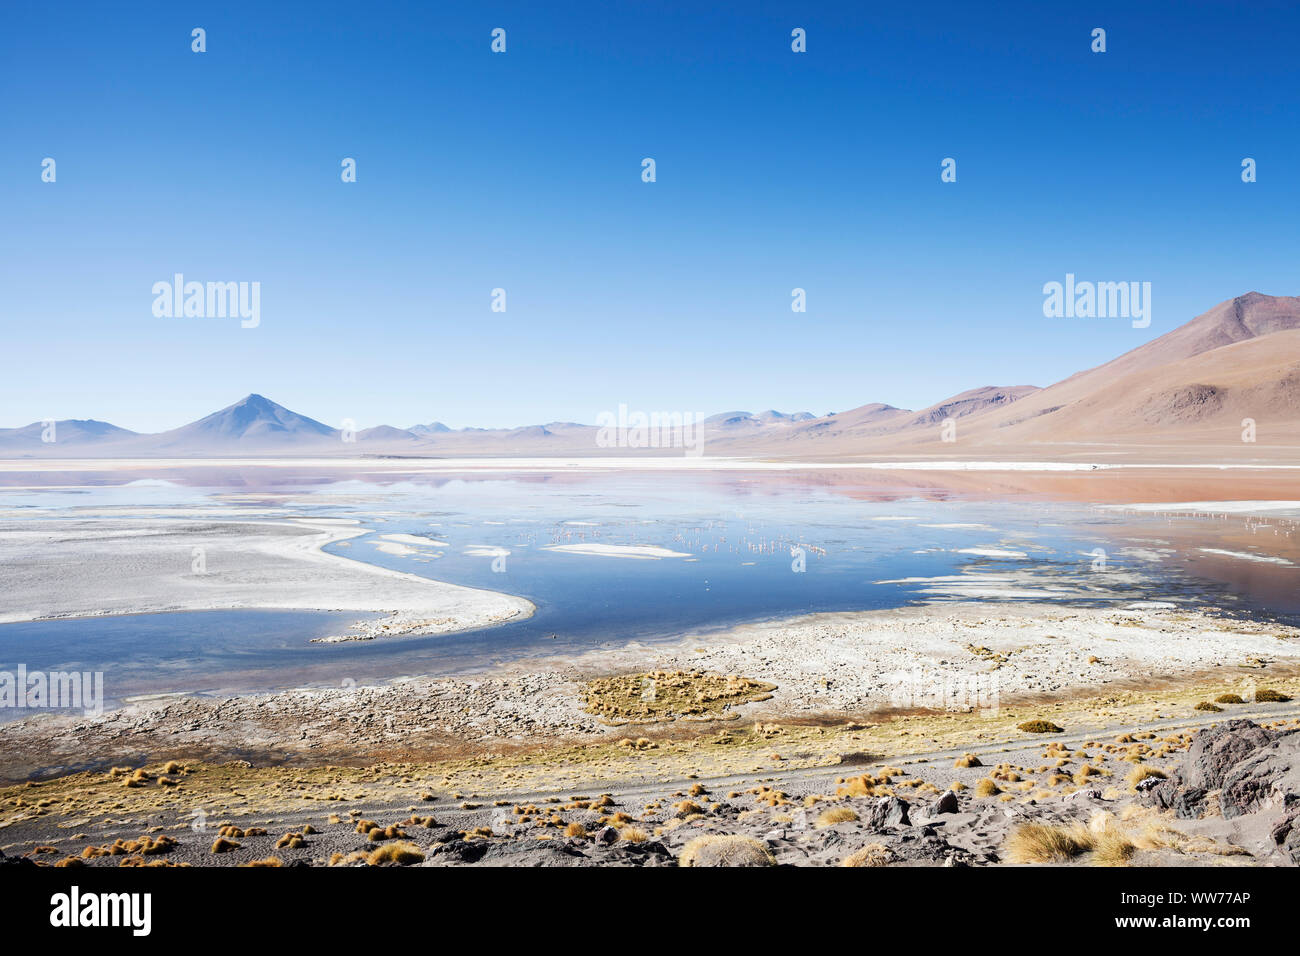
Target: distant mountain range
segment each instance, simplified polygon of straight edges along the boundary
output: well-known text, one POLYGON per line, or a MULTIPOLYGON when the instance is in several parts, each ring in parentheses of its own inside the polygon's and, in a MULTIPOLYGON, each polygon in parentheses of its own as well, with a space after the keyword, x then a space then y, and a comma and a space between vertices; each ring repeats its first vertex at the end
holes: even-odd
MULTIPOLYGON (((705 418, 702 431, 704 455, 832 458, 864 456, 971 457, 1056 457, 1130 452, 1134 449, 1233 448, 1245 457, 1300 453, 1300 298, 1268 296, 1252 292, 1225 302, 1172 331, 1105 364, 1045 388, 1027 385, 970 389, 916 412, 874 402, 837 414, 732 411, 705 418), (1255 442, 1242 442, 1247 419, 1253 424, 1255 442)), ((202 419, 163 433, 140 434, 98 420, 68 420, 0 430, 0 458, 64 458, 369 456, 496 457, 680 455, 681 448, 609 446, 596 426, 561 421, 510 429, 450 428, 437 421, 404 429, 385 425, 351 432, 299 414, 254 393, 202 419)))

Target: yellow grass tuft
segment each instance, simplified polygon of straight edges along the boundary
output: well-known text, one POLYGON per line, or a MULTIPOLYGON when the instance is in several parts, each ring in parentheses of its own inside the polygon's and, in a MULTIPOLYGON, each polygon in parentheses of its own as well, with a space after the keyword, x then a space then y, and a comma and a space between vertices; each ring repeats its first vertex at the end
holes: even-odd
POLYGON ((1255 702, 1259 703, 1268 702, 1289 702, 1292 698, 1287 695, 1272 689, 1262 688, 1255 691, 1254 698, 1255 702))
POLYGON ((818 829, 826 828, 840 823, 856 821, 859 819, 858 814, 852 809, 848 807, 837 807, 825 810, 817 817, 814 826, 818 829))
POLYGON ((1036 719, 1019 724, 1018 729, 1024 732, 1031 733, 1062 733, 1064 729, 1049 721, 1041 719, 1036 719))
POLYGON ((887 866, 898 858, 888 847, 878 843, 866 846, 845 857, 839 865, 843 867, 880 867, 887 866))
POLYGON ((405 842, 393 842, 385 845, 373 851, 366 857, 366 861, 369 865, 374 866, 389 863, 400 865, 409 865, 422 862, 425 858, 423 853, 413 844, 405 842))
POLYGON ((736 835, 706 835, 695 838, 685 845, 677 863, 683 867, 706 866, 745 867, 775 865, 775 857, 764 843, 746 836, 736 835))
POLYGON ((1090 764, 1085 764, 1076 772, 1073 778, 1073 782, 1078 786, 1083 786, 1087 784, 1091 778, 1103 774, 1100 769, 1090 764))
POLYGON ((877 792, 876 787, 884 782, 867 774, 845 780, 843 785, 837 786, 836 793, 837 797, 875 796, 877 792))
POLYGON ((1137 766, 1130 774, 1127 779, 1131 789, 1136 792, 1137 785, 1146 779, 1151 778, 1165 779, 1166 775, 1163 771, 1149 766, 1137 766))
POLYGON ((1179 831, 1165 824, 1157 822, 1150 824, 1139 834, 1133 839, 1137 848, 1145 850, 1168 849, 1177 849, 1183 844, 1187 842, 1187 837, 1179 831))
POLYGON ((1092 857, 1090 862, 1094 865, 1108 867, 1127 866, 1137 849, 1135 844, 1122 830, 1106 825, 1095 838, 1092 857))
POLYGON ((1092 849, 1096 838, 1080 825, 1069 827, 1046 824, 1028 823, 1016 827, 1008 837, 1005 847, 1009 859, 1017 863, 1057 863, 1067 861, 1092 849))

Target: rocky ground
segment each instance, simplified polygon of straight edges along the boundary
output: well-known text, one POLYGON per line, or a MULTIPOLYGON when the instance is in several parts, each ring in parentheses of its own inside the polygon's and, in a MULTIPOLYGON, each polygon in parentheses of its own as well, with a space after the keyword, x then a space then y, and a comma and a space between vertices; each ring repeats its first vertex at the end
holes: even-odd
POLYGON ((1186 759, 1166 779, 1150 778, 1137 785, 1142 804, 1173 813, 1178 820, 1200 821, 1218 818, 1230 823, 1234 833, 1258 845, 1277 848, 1268 854, 1294 865, 1300 865, 1300 731, 1262 727, 1240 718, 1201 732, 1193 739, 1186 759))
MULTIPOLYGON (((1021 863, 1179 866, 1300 865, 1300 719, 1289 701, 1241 707, 1257 716, 1208 722, 1168 716, 1118 734, 1022 732, 1018 740, 990 740, 978 748, 921 751, 889 760, 865 753, 841 753, 837 764, 721 775, 679 773, 583 790, 501 788, 482 760, 452 767, 421 764, 306 769, 254 768, 247 763, 155 765, 82 774, 0 790, 4 866, 230 865, 617 866, 696 865, 978 866, 1021 863), (481 786, 474 793, 455 789, 461 781, 481 786)), ((774 746, 788 741, 783 731, 760 727, 745 732, 774 746)), ((631 740, 622 748, 648 757, 667 744, 631 740)))

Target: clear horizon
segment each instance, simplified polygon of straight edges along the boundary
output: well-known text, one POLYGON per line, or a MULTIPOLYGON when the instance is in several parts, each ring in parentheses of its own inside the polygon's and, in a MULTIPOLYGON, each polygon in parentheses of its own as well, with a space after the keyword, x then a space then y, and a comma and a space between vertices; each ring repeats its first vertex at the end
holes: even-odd
POLYGON ((0 41, 10 132, 0 153, 6 372, 0 391, 0 428, 51 419, 93 418, 144 433, 175 429, 254 392, 326 424, 506 428, 556 421, 592 423, 602 410, 841 412, 873 401, 916 410, 976 386, 1048 385, 1137 347, 1237 294, 1298 294, 1296 242, 1288 215, 1300 194, 1289 168, 1300 156, 1289 63, 1300 12, 1285 5, 1100 5, 1065 12, 1022 3, 996 8, 823 6, 813 13, 765 2, 724 14, 675 3, 648 9, 565 3, 545 11, 504 3, 491 13, 382 3, 183 8, 147 2, 126 13, 75 3, 59 18, 34 5, 7 9, 0 41), (1045 318, 1043 286, 1072 274, 1083 280, 1152 283, 1152 323, 1142 329, 1121 318, 1045 318), (153 286, 179 273, 198 282, 259 282, 261 319, 156 317, 153 286), (791 289, 806 289, 807 312, 791 312, 791 289), (940 182, 944 158, 957 159, 957 182, 940 182), (507 30, 507 52, 490 51, 493 28, 507 30), (793 28, 806 29, 807 53, 790 50, 793 28), (193 27, 206 29, 206 53, 191 52, 193 27), (1091 52, 1093 28, 1106 29, 1107 52, 1091 52), (356 183, 341 182, 343 159, 356 159, 356 183), (642 182, 642 158, 656 159, 656 182, 642 182), (1258 181, 1242 182, 1241 162, 1257 161, 1258 181), (41 182, 44 158, 57 161, 56 182, 41 182), (491 311, 496 288, 506 289, 507 311, 491 311))

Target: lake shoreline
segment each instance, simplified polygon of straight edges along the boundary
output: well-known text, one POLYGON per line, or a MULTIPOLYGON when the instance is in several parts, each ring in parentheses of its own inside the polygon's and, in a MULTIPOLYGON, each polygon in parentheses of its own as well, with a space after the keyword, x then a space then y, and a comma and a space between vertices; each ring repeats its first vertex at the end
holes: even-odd
POLYGON ((416 677, 370 686, 301 690, 221 698, 175 696, 139 701, 99 716, 43 715, 0 724, 6 756, 5 779, 16 781, 47 773, 107 766, 123 760, 185 756, 214 760, 255 755, 265 761, 306 765, 373 760, 384 754, 436 759, 574 743, 598 743, 633 734, 678 733, 689 714, 636 724, 592 714, 583 700, 585 682, 601 676, 658 672, 732 675, 776 685, 768 699, 729 706, 717 723, 876 720, 885 714, 920 710, 993 711, 1011 701, 1052 701, 1113 689, 1177 686, 1215 675, 1242 685, 1300 664, 1300 629, 1172 606, 1125 603, 1107 607, 1033 603, 940 602, 874 611, 816 614, 746 625, 710 634, 688 634, 676 643, 595 649, 574 657, 533 656, 462 677, 416 677))

